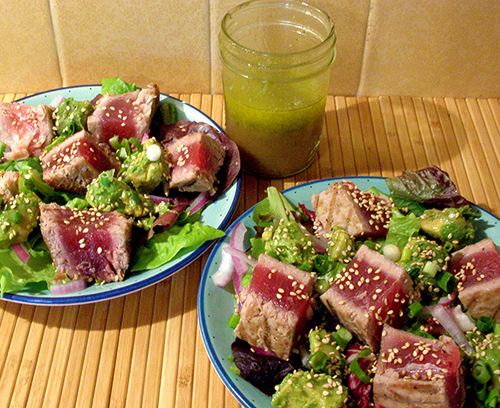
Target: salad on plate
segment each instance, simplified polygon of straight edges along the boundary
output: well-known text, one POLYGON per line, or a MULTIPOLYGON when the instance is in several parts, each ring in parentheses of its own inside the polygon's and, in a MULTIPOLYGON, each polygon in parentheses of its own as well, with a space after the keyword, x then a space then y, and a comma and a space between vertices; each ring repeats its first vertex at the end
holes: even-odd
POLYGON ((335 180, 325 189, 312 195, 310 203, 293 203, 274 187, 268 187, 267 197, 253 208, 251 223, 238 222, 220 246, 221 260, 211 277, 216 286, 235 294, 234 311, 227 311, 227 325, 234 329, 234 338, 229 351, 233 374, 244 379, 268 396, 272 406, 283 408, 316 407, 500 407, 500 251, 493 239, 484 235, 483 211, 462 197, 448 174, 435 166, 385 179, 388 194, 376 187, 360 190, 352 180, 335 180))
POLYGON ((90 101, 57 95, 50 103, 31 106, 18 102, 0 104, 0 294, 19 292, 30 286, 49 289, 55 295, 76 292, 92 284, 100 285, 123 281, 131 273, 157 268, 180 256, 224 235, 223 231, 200 222, 202 211, 231 187, 239 172, 239 155, 237 147, 222 131, 207 123, 179 119, 175 104, 162 99, 157 85, 151 84, 141 89, 118 78, 104 79, 98 93, 90 101))

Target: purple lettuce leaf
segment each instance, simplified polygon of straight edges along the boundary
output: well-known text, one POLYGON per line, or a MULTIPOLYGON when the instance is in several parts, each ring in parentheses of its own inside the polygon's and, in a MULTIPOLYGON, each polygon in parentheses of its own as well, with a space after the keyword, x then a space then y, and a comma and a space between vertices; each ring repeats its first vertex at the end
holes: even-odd
POLYGON ((387 185, 392 195, 404 198, 418 203, 444 207, 461 207, 469 205, 469 201, 460 195, 454 183, 446 172, 436 166, 432 166, 417 171, 409 170, 404 172, 399 176, 386 179, 387 185))
POLYGON ((280 384, 284 377, 289 373, 295 370, 303 367, 299 356, 293 355, 288 362, 272 355, 254 352, 248 343, 240 339, 236 338, 231 347, 234 360, 236 366, 239 370, 242 377, 261 391, 270 397, 275 391, 275 385, 280 384))

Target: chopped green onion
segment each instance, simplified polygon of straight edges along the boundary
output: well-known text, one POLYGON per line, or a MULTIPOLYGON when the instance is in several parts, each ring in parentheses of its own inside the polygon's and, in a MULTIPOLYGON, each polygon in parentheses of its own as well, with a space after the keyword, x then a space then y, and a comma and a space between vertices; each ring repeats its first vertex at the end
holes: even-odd
POLYGON ((331 263, 327 255, 319 255, 314 258, 314 270, 318 272, 321 275, 325 273, 330 269, 330 265, 331 263))
POLYGON ((481 359, 478 359, 478 360, 474 362, 472 369, 472 375, 477 382, 481 384, 486 384, 492 377, 487 362, 481 359))
POLYGON ((249 285, 251 281, 252 277, 252 274, 245 274, 242 279, 242 286, 245 287, 249 285))
POLYGON ((109 143, 112 148, 116 150, 120 149, 121 148, 121 144, 119 141, 119 137, 117 136, 113 136, 113 137, 109 139, 109 143))
POLYGON ((476 393, 477 399, 482 402, 484 402, 486 399, 488 395, 488 385, 486 384, 481 384, 477 382, 475 382, 474 385, 474 389, 476 393))
POLYGON ((400 258, 400 262, 407 262, 411 260, 412 256, 412 249, 408 247, 404 247, 402 250, 402 253, 400 258))
POLYGON ((413 318, 417 316, 423 309, 423 307, 421 303, 416 301, 409 305, 407 314, 409 318, 413 318))
POLYGON ((437 285, 447 293, 451 293, 456 287, 456 280, 454 276, 448 272, 444 272, 437 280, 437 285))
POLYGON ((478 318, 476 322, 476 326, 478 330, 485 334, 489 333, 493 328, 493 319, 490 317, 486 316, 482 316, 478 318))
POLYGON ((363 371, 359 365, 358 360, 360 358, 369 356, 371 354, 371 350, 369 349, 364 349, 358 353, 354 359, 350 364, 349 367, 352 373, 356 375, 357 378, 365 384, 369 383, 370 381, 370 377, 363 371))
POLYGON ((229 319, 227 323, 231 328, 235 329, 238 324, 240 320, 240 316, 238 314, 234 313, 233 313, 229 319))
POLYGON ((344 328, 339 328, 334 334, 333 332, 334 339, 337 345, 343 350, 345 349, 345 348, 352 339, 353 337, 351 333, 346 329, 344 328))
POLYGON ((448 241, 443 244, 443 250, 447 252, 451 252, 454 248, 453 249, 453 244, 449 241, 448 241))
POLYGON ((128 139, 132 145, 133 144, 136 147, 139 152, 141 152, 143 149, 142 145, 139 140, 135 139, 137 138, 131 137, 133 138, 128 139))
POLYGON ((367 192, 377 195, 382 195, 386 196, 386 194, 382 193, 377 187, 373 186, 369 188, 368 187, 367 192))
POLYGON ((0 144, 0 158, 3 158, 7 145, 3 142, 1 143, 0 144))
POLYGON ((416 266, 413 266, 409 268, 408 267, 407 271, 411 278, 414 279, 418 278, 418 277, 420 274, 420 267, 416 266))
POLYGON ((434 278, 439 269, 439 267, 436 262, 431 261, 427 261, 425 264, 423 269, 422 272, 426 275, 430 277, 434 278))
POLYGON ((383 255, 394 262, 398 262, 401 258, 402 252, 400 248, 396 245, 392 244, 386 244, 383 248, 383 255))
POLYGON ((240 370, 234 365, 231 365, 229 368, 232 373, 238 376, 242 375, 241 374, 240 370))
POLYGON ((485 401, 485 407, 488 408, 496 408, 498 403, 500 402, 500 392, 499 390, 495 388, 490 391, 485 401))
POLYGON ((308 364, 313 370, 317 371, 321 371, 325 368, 328 361, 328 357, 324 352, 320 351, 319 350, 318 352, 311 354, 308 360, 308 364))

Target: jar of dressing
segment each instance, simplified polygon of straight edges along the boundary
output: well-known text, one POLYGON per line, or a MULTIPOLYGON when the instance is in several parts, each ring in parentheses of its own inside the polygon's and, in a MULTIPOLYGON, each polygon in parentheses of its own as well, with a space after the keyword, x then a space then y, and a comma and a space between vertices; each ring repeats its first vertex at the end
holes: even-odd
POLYGON ((314 160, 322 132, 324 113, 331 68, 335 55, 336 34, 332 20, 324 11, 307 3, 294 0, 251 0, 232 9, 223 17, 219 38, 219 51, 222 62, 222 74, 226 119, 226 133, 239 145, 243 171, 256 176, 278 178, 287 177, 305 170, 314 160))

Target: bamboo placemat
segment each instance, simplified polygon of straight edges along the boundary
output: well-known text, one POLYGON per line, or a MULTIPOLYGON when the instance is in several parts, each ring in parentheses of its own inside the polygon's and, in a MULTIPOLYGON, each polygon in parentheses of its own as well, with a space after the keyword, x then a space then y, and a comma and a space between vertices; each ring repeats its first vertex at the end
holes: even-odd
MULTIPOLYGON (((197 294, 200 275, 209 254, 205 254, 182 271, 153 286, 120 298, 88 305, 57 307, 21 305, 0 300, 0 408, 27 407, 47 408, 56 407, 124 407, 235 408, 240 406, 218 378, 207 357, 197 325, 197 294)), ((384 97, 363 98, 330 96, 327 101, 325 126, 317 160, 308 170, 296 176, 282 180, 263 180, 244 175, 242 192, 235 217, 265 197, 265 189, 270 185, 283 189, 305 182, 329 177, 366 176, 393 176, 407 169, 416 169, 435 164, 448 172, 465 197, 498 216, 500 212, 499 194, 500 186, 500 101, 496 99, 475 99, 384 97)), ((224 123, 222 95, 183 94, 175 96, 199 108, 219 123, 224 123)), ((21 94, 0 94, 0 102, 10 102, 27 95, 21 94)))

